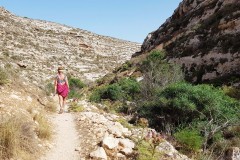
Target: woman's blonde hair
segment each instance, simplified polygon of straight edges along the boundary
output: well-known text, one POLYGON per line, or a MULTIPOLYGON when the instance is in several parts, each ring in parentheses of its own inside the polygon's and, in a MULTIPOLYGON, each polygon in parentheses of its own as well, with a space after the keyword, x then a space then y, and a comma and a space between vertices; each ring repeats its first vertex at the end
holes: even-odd
POLYGON ((65 69, 62 67, 58 67, 58 71, 63 71, 65 69))

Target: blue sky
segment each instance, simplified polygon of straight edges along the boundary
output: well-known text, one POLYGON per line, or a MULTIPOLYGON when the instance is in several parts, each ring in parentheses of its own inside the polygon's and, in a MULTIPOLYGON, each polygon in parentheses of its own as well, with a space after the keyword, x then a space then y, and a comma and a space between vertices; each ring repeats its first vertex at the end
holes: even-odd
POLYGON ((142 43, 147 34, 157 29, 160 25, 164 23, 167 18, 171 16, 174 11, 182 0, 67 0, 0 0, 0 6, 19 16, 50 21, 90 31, 99 34, 136 42, 142 43))

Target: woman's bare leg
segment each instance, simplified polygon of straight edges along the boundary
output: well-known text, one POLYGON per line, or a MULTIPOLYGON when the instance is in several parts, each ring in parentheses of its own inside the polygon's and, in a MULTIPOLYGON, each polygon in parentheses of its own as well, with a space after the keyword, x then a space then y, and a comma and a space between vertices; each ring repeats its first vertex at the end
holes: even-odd
POLYGON ((67 97, 64 97, 62 103, 63 110, 65 108, 65 104, 66 104, 67 97))
POLYGON ((61 95, 57 95, 59 96, 59 100, 60 110, 60 114, 63 110, 63 97, 61 95))

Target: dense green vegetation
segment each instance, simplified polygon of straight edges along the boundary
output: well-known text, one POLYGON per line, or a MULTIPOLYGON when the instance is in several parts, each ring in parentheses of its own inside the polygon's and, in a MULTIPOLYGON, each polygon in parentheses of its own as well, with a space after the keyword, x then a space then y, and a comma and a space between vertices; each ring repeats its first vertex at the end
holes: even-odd
POLYGON ((127 78, 123 78, 125 79, 121 79, 119 82, 103 86, 99 87, 100 88, 95 89, 90 97, 90 101, 97 102, 99 102, 104 99, 108 99, 113 101, 118 100, 130 100, 134 99, 135 95, 140 92, 140 85, 135 79, 127 78))
POLYGON ((150 125, 166 133, 169 132, 169 134, 176 134, 180 143, 184 144, 184 147, 188 146, 187 148, 194 150, 202 148, 205 151, 209 147, 217 142, 214 139, 216 135, 221 134, 223 137, 222 133, 230 126, 239 125, 240 119, 240 103, 224 94, 224 92, 209 85, 198 85, 194 86, 190 84, 186 83, 176 83, 167 87, 162 91, 158 92, 156 95, 156 99, 152 101, 147 101, 138 107, 138 112, 141 117, 145 117, 149 119, 150 125), (201 142, 200 139, 204 139, 201 142))
POLYGON ((222 154, 227 147, 234 146, 239 146, 240 138, 236 131, 240 130, 240 102, 235 99, 228 96, 236 91, 229 87, 217 88, 211 85, 204 84, 194 85, 184 82, 182 73, 179 67, 173 64, 168 63, 165 59, 165 52, 159 51, 152 51, 146 59, 140 66, 140 69, 143 74, 143 80, 138 82, 132 78, 124 78, 114 83, 105 85, 97 88, 92 93, 90 100, 96 102, 100 102, 107 99, 112 102, 121 101, 121 105, 124 110, 115 109, 118 111, 123 111, 130 110, 140 118, 145 118, 148 120, 150 127, 154 128, 159 131, 169 135, 175 137, 180 150, 186 154, 194 154, 202 150, 202 154, 211 157, 206 154, 213 152, 212 157, 214 160, 214 155, 222 154), (126 105, 125 101, 132 101, 132 105, 126 105))

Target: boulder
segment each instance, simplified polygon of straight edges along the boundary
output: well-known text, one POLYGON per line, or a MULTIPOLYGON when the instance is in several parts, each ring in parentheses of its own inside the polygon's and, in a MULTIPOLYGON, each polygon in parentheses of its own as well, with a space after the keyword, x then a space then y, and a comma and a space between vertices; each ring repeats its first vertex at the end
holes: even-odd
POLYGON ((96 159, 107 160, 107 156, 105 151, 102 147, 98 147, 97 150, 94 151, 90 153, 90 157, 94 159, 96 159))
POLYGON ((104 137, 103 141, 102 142, 103 147, 107 147, 109 149, 113 149, 117 147, 119 143, 119 140, 115 138, 111 137, 104 137))
POLYGON ((127 139, 120 139, 119 141, 120 145, 124 147, 125 148, 134 148, 135 146, 135 145, 131 140, 127 139))

